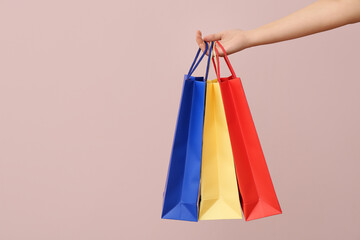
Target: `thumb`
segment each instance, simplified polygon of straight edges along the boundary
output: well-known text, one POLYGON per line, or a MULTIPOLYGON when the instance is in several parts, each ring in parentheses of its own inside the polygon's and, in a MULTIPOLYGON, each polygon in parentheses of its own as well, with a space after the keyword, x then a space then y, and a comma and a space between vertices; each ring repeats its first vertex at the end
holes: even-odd
POLYGON ((221 40, 222 34, 220 33, 214 33, 216 34, 211 34, 206 36, 202 39, 204 39, 204 41, 208 41, 209 42, 214 41, 221 40))

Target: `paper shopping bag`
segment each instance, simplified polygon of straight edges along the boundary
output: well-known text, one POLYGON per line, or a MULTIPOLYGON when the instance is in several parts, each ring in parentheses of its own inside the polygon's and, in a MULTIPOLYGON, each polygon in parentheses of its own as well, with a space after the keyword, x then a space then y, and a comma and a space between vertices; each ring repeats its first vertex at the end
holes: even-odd
POLYGON ((208 44, 206 42, 206 49, 196 64, 196 61, 201 50, 199 48, 194 61, 188 73, 184 78, 184 82, 178 117, 171 155, 168 172, 167 181, 165 188, 162 214, 162 218, 167 219, 172 219, 190 221, 198 221, 198 204, 200 177, 202 150, 203 128, 204 107, 205 99, 205 86, 208 74, 209 60, 205 77, 195 77, 191 76, 204 56, 208 48, 208 44))
POLYGON ((229 135, 219 84, 216 78, 215 80, 207 81, 205 112, 203 139, 203 147, 201 171, 200 196, 200 200, 199 220, 224 219, 241 219, 242 216, 234 163, 229 135))
MULTIPOLYGON (((220 72, 219 65, 213 61, 220 86, 229 132, 231 142, 240 194, 243 213, 246 221, 282 213, 273 185, 264 156, 256 130, 247 101, 240 78, 236 77, 235 73, 231 65, 224 49, 217 40, 216 45, 223 49, 225 61, 230 70, 232 75, 226 78, 220 78, 220 72)), ((218 49, 214 47, 217 53, 218 60, 218 49)))

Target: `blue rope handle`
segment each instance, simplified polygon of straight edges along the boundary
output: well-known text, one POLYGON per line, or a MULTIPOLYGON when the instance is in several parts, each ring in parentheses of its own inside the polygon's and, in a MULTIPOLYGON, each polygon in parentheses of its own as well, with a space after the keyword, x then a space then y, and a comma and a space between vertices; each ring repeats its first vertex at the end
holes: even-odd
MULTIPOLYGON (((204 80, 206 82, 208 78, 209 67, 210 65, 211 53, 213 48, 214 42, 211 42, 211 46, 210 47, 208 60, 207 64, 206 73, 204 80)), ((206 54, 206 49, 205 52, 206 54)))
POLYGON ((193 73, 203 58, 205 56, 208 49, 208 45, 206 41, 205 43, 206 45, 204 53, 203 53, 197 63, 196 62, 197 59, 200 53, 201 49, 200 47, 197 52, 197 53, 193 62, 187 75, 188 80, 193 73))

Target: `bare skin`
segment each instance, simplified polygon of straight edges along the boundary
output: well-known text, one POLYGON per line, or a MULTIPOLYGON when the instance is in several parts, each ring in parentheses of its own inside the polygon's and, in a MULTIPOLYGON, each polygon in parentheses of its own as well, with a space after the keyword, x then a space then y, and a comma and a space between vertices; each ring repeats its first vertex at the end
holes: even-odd
MULTIPOLYGON (((205 49, 205 45, 204 41, 210 42, 213 41, 219 41, 223 46, 227 54, 229 55, 251 47, 279 42, 302 37, 320 32, 329 30, 349 24, 360 22, 360 0, 319 0, 285 17, 252 30, 239 30, 241 29, 228 30, 213 34, 208 35, 202 38, 202 34, 199 29, 196 33, 196 41, 203 52, 205 49)), ((218 48, 220 57, 225 55, 220 48, 219 50, 218 48)))

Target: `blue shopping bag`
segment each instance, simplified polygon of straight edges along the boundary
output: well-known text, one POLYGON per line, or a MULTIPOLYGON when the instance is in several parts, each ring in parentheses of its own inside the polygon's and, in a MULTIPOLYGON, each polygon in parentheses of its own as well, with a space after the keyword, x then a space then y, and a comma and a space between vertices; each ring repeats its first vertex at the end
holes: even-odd
MULTIPOLYGON (((188 73, 184 77, 183 89, 178 117, 169 166, 167 180, 165 188, 162 215, 162 219, 170 219, 190 221, 198 221, 198 205, 202 149, 204 112, 206 82, 208 74, 211 53, 209 55, 205 77, 195 77, 191 76, 205 55, 208 49, 208 45, 205 41, 206 49, 197 62, 196 61, 202 49, 199 49, 192 64, 188 73)), ((213 41, 210 47, 210 53, 213 46, 213 41)))

